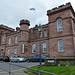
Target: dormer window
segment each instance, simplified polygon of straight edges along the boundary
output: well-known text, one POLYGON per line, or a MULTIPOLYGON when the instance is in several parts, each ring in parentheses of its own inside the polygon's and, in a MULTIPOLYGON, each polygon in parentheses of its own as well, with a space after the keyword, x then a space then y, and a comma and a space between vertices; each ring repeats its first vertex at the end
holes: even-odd
POLYGON ((62 21, 60 17, 58 20, 57 18, 57 30, 58 32, 62 31, 62 21))

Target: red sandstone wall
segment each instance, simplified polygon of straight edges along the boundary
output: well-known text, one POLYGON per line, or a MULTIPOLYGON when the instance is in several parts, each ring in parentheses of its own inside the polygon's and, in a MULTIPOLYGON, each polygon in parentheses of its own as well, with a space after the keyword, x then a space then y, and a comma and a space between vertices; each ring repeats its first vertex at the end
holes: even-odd
POLYGON ((55 57, 64 56, 73 56, 73 53, 70 51, 74 49, 73 41, 73 37, 71 36, 67 36, 65 37, 61 37, 53 39, 51 39, 49 40, 50 44, 50 56, 52 57, 57 56, 55 57), (64 51, 63 52, 59 52, 58 49, 58 40, 59 40, 62 39, 64 44, 64 51))

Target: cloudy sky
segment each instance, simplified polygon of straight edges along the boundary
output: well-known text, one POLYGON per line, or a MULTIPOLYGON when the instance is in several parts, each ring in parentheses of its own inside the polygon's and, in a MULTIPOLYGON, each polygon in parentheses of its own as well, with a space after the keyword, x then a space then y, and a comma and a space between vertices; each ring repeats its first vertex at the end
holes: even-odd
POLYGON ((69 2, 71 2, 72 5, 75 11, 75 3, 74 5, 75 1, 73 0, 0 0, 0 24, 1 24, 11 27, 15 29, 17 27, 19 27, 19 23, 21 19, 28 19, 29 20, 31 25, 30 24, 30 28, 35 26, 37 24, 42 23, 40 24, 44 24, 48 23, 48 18, 46 14, 47 14, 47 10, 51 9, 55 7, 58 7, 60 5, 65 4, 69 2), (35 11, 31 11, 30 8, 35 8, 35 11))

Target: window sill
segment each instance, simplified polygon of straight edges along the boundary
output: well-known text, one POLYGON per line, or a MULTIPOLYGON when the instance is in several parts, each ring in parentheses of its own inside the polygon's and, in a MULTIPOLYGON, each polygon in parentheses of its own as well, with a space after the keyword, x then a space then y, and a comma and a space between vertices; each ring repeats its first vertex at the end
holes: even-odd
POLYGON ((63 31, 56 31, 61 33, 63 31))
POLYGON ((44 52, 42 53, 46 53, 48 52, 44 52))
POLYGON ((58 51, 60 53, 65 51, 58 51))
POLYGON ((31 52, 34 54, 36 52, 31 52))

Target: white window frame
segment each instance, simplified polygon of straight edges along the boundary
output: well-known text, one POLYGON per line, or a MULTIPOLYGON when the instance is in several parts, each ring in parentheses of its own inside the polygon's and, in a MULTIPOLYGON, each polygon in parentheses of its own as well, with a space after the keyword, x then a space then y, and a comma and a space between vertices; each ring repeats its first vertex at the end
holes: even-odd
POLYGON ((16 45, 18 42, 18 36, 16 34, 15 41, 16 45))
POLYGON ((62 19, 60 18, 58 19, 57 20, 57 30, 58 32, 62 31, 62 19))
POLYGON ((14 54, 17 54, 17 48, 14 49, 14 54))
POLYGON ((10 54, 10 49, 8 49, 8 54, 10 54))
POLYGON ((36 51, 36 45, 34 43, 32 46, 32 53, 35 53, 36 51))
POLYGON ((64 51, 64 47, 63 40, 58 40, 58 50, 59 52, 63 52, 64 51))
POLYGON ((47 30, 44 30, 44 37, 47 37, 47 30))
POLYGON ((47 51, 47 43, 45 41, 43 44, 43 53, 46 53, 47 51))
POLYGON ((11 43, 11 38, 9 36, 9 46, 11 43))
POLYGON ((26 45, 22 44, 22 53, 26 52, 23 50, 25 50, 24 46, 26 45))

